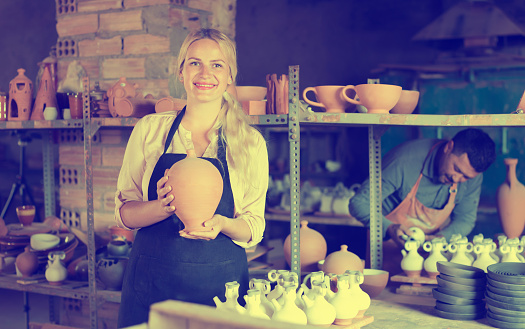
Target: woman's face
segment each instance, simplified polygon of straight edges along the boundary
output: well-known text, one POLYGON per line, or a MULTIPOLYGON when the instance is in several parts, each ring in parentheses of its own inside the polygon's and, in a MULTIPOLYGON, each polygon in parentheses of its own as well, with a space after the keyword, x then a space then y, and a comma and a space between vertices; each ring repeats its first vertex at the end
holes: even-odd
POLYGON ((210 39, 202 39, 192 43, 189 47, 186 56, 180 75, 182 77, 184 86, 187 93, 188 101, 192 100, 200 102, 207 102, 222 99, 222 96, 229 84, 231 83, 230 70, 225 56, 216 42, 210 39))

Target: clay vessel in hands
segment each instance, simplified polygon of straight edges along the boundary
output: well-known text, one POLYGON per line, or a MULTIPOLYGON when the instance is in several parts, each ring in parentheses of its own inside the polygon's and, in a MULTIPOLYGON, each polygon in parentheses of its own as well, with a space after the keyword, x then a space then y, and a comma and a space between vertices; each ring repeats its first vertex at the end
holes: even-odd
MULTIPOLYGON (((327 244, 325 238, 319 232, 308 227, 308 221, 302 219, 301 223, 300 234, 300 259, 301 271, 312 272, 316 270, 318 265, 317 265, 319 261, 325 259, 327 251, 327 244)), ((289 266, 291 266, 291 235, 288 235, 283 244, 285 258, 289 266)))
POLYGON ((497 207, 500 220, 505 235, 509 238, 519 237, 525 228, 525 186, 517 179, 516 172, 516 167, 519 159, 514 158, 508 158, 503 160, 507 168, 507 175, 505 181, 497 188, 497 207))
POLYGON ((188 156, 184 159, 175 163, 168 171, 168 179, 166 186, 171 186, 174 197, 172 205, 176 207, 175 213, 185 225, 185 231, 193 231, 203 229, 203 222, 213 217, 222 196, 223 188, 223 180, 220 172, 210 161, 196 157, 195 150, 188 150, 188 156))
POLYGON ((389 113, 399 100, 401 95, 402 87, 400 86, 384 84, 361 84, 356 86, 350 85, 344 87, 342 95, 345 100, 356 105, 361 105, 367 108, 367 113, 389 113), (348 90, 354 90, 356 94, 353 99, 347 96, 348 90))

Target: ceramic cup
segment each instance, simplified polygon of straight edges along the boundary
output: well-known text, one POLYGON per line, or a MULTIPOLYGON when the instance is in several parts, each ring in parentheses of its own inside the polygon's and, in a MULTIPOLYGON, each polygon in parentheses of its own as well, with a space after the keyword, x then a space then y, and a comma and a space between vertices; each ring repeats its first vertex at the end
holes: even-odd
POLYGON ((396 105, 399 100, 401 95, 402 87, 393 85, 383 84, 361 84, 356 86, 350 85, 344 87, 342 95, 345 100, 356 105, 361 105, 367 108, 367 113, 389 113, 392 108, 396 105), (348 90, 352 90, 356 93, 353 99, 348 96, 348 90))
POLYGON ((346 108, 348 105, 345 99, 342 97, 343 93, 344 86, 330 85, 321 86, 309 87, 305 88, 303 92, 303 98, 306 103, 313 106, 325 108, 327 113, 344 113, 346 108), (311 100, 307 98, 307 92, 312 91, 315 95, 317 102, 311 100))
POLYGON ((16 212, 19 220, 22 225, 25 226, 30 226, 32 223, 34 219, 35 215, 35 206, 33 205, 23 205, 25 206, 20 206, 16 208, 16 212))

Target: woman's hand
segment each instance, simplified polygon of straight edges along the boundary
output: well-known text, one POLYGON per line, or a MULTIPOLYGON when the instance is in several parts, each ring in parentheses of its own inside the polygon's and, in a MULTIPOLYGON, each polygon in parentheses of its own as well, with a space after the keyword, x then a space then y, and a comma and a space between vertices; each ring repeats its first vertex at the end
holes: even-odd
POLYGON ((172 191, 172 187, 166 184, 168 180, 167 171, 166 169, 165 174, 157 183, 157 193, 158 199, 163 210, 168 216, 174 215, 176 208, 171 203, 174 199, 174 195, 170 192, 172 191))
POLYGON ((202 230, 194 231, 190 231, 188 232, 184 230, 179 231, 180 236, 185 238, 194 239, 212 240, 216 238, 218 234, 222 231, 224 223, 225 217, 216 213, 212 218, 208 220, 203 223, 204 227, 202 230))

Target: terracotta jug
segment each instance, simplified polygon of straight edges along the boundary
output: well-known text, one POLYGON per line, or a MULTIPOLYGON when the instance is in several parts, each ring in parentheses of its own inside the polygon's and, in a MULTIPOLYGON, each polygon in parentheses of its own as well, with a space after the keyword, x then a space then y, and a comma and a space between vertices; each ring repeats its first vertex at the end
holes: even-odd
POLYGON ((196 157, 195 151, 190 149, 186 158, 175 163, 168 171, 168 181, 165 186, 171 186, 174 197, 174 205, 176 209, 175 213, 185 225, 185 231, 204 229, 203 222, 213 217, 222 196, 223 188, 223 180, 220 172, 212 163, 207 160, 196 157))
MULTIPOLYGON (((301 223, 300 234, 300 263, 301 271, 310 272, 317 270, 317 263, 321 260, 325 259, 327 252, 327 243, 324 237, 319 232, 308 227, 308 221, 302 219, 301 223)), ((289 266, 291 266, 291 235, 288 235, 283 244, 285 258, 289 266)))
POLYGON ((55 119, 58 107, 57 103, 56 92, 51 74, 48 66, 45 65, 40 84, 36 97, 31 116, 31 120, 45 120, 43 119, 52 120, 44 117, 44 111, 48 108, 53 107, 55 110, 55 119))
POLYGON ((350 84, 343 89, 343 98, 347 101, 354 104, 363 106, 367 108, 367 113, 389 113, 392 108, 396 105, 401 95, 402 87, 400 86, 384 84, 362 84, 354 86, 350 84), (354 98, 347 97, 347 92, 352 89, 356 94, 354 98))
POLYGON ((37 271, 38 267, 38 259, 36 255, 29 250, 29 246, 25 247, 25 251, 17 256, 15 262, 16 268, 22 277, 29 277, 37 271))
POLYGON ((503 159, 507 169, 507 175, 505 181, 497 188, 497 207, 500 220, 505 235, 509 238, 519 237, 523 233, 525 226, 525 186, 517 179, 516 172, 516 167, 519 160, 515 158, 503 159))
POLYGON ((21 68, 17 70, 18 74, 14 79, 10 81, 9 88, 8 120, 10 121, 14 120, 18 121, 29 120, 30 116, 33 97, 33 85, 31 80, 24 75, 25 69, 21 68))
POLYGON ((67 270, 61 262, 63 260, 67 257, 64 251, 60 251, 58 252, 52 252, 48 254, 48 266, 45 272, 45 276, 50 285, 60 285, 66 280, 67 276, 67 270))
POLYGON ((343 274, 347 270, 357 270, 362 273, 364 269, 363 261, 355 254, 349 251, 347 245, 341 245, 341 249, 328 255, 325 260, 323 266, 323 270, 326 274, 330 273, 335 274, 343 274))

